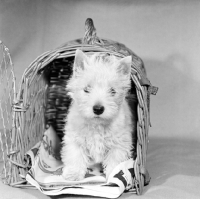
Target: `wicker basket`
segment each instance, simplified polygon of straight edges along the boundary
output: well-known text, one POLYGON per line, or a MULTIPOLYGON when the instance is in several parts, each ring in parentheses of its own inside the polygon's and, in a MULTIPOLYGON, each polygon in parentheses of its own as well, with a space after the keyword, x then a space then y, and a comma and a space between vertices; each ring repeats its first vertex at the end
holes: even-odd
POLYGON ((25 176, 29 168, 29 163, 23 159, 26 152, 42 139, 43 133, 50 125, 53 126, 61 140, 63 133, 64 119, 67 113, 68 108, 70 104, 70 100, 65 91, 66 83, 72 72, 72 66, 76 49, 80 49, 87 53, 96 52, 101 52, 111 54, 119 57, 123 57, 128 55, 132 55, 132 84, 128 99, 138 119, 137 124, 137 137, 133 137, 133 143, 136 147, 136 153, 134 156, 135 162, 133 166, 135 174, 134 181, 134 187, 137 194, 142 194, 143 186, 149 183, 150 178, 146 169, 146 159, 148 140, 148 132, 150 123, 149 114, 149 96, 156 93, 156 88, 152 86, 147 78, 144 66, 142 60, 129 49, 122 44, 109 40, 101 39, 97 37, 95 28, 91 19, 87 19, 85 25, 85 34, 83 39, 79 39, 68 43, 54 50, 49 51, 43 54, 34 60, 24 72, 20 83, 18 92, 15 94, 15 80, 13 71, 13 67, 8 50, 5 45, 1 43, 3 54, 3 61, 0 70, 0 84, 4 90, 4 94, 0 102, 0 111, 3 129, 0 133, 0 145, 3 156, 3 171, 1 175, 3 182, 9 185, 17 187, 28 187, 25 176))

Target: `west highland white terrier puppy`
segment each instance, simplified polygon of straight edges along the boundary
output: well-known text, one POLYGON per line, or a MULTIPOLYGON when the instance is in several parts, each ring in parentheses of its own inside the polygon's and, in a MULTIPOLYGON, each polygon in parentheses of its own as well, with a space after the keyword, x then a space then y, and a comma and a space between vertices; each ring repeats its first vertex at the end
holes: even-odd
POLYGON ((93 164, 102 163, 103 170, 107 179, 114 168, 120 163, 130 158, 131 158, 133 148, 132 139, 132 135, 134 127, 132 115, 129 105, 125 98, 130 87, 131 64, 132 60, 131 55, 124 58, 117 58, 116 56, 100 53, 95 53, 92 55, 87 55, 80 50, 77 50, 75 54, 75 59, 73 69, 73 76, 68 80, 67 89, 72 99, 72 103, 67 116, 63 140, 63 146, 61 152, 61 157, 64 164, 62 176, 67 180, 80 180, 84 178, 88 167, 93 164))

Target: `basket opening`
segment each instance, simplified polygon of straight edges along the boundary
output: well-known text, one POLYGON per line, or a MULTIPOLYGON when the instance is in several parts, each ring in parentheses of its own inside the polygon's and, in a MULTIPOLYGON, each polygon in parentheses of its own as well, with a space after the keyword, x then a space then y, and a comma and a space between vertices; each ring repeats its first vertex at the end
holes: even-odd
MULTIPOLYGON (((70 105, 71 101, 70 97, 67 95, 66 88, 66 84, 72 73, 73 64, 74 60, 74 56, 70 57, 68 57, 56 59, 49 63, 45 68, 44 73, 44 77, 48 83, 48 87, 46 95, 45 120, 45 126, 46 130, 50 125, 54 128, 57 133, 58 137, 62 140, 65 123, 65 119, 67 115, 68 109, 70 105)), ((138 102, 136 92, 136 88, 134 83, 132 79, 131 80, 131 88, 128 95, 127 99, 132 111, 132 113, 136 119, 137 120, 137 109, 138 102)), ((137 141, 137 132, 133 136, 133 143, 135 150, 137 147, 136 148, 137 141)), ((137 131, 137 121, 136 122, 134 131, 136 132, 137 131)), ((135 158, 137 153, 134 150, 133 157, 135 158)))

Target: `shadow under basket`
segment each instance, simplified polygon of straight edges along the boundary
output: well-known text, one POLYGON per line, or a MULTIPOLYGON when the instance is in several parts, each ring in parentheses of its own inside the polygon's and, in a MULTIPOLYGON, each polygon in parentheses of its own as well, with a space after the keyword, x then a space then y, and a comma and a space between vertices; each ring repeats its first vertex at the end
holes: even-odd
POLYGON ((26 174, 30 167, 30 163, 25 160, 25 153, 33 147, 37 143, 42 140, 43 134, 48 127, 52 125, 61 141, 63 134, 64 122, 71 100, 67 94, 66 89, 67 81, 72 73, 72 68, 76 49, 80 49, 87 54, 98 52, 116 56, 120 58, 130 55, 132 56, 131 83, 131 87, 127 99, 133 113, 137 117, 136 136, 133 136, 133 144, 136 150, 132 157, 135 159, 133 167, 134 169, 134 186, 136 194, 142 194, 143 187, 149 183, 150 179, 146 166, 146 158, 148 142, 148 133, 150 124, 149 111, 150 94, 156 94, 157 88, 153 87, 147 77, 143 62, 140 58, 129 49, 122 44, 109 40, 99 38, 96 34, 96 30, 91 19, 87 19, 85 25, 85 34, 83 39, 78 39, 67 43, 57 49, 46 52, 33 61, 25 70, 20 83, 18 93, 15 92, 15 80, 13 70, 13 65, 7 47, 1 42, 3 57, 3 61, 1 66, 0 81, 4 95, 1 96, 0 106, 2 129, 0 132, 0 153, 2 153, 3 169, 1 176, 4 183, 16 187, 25 187, 29 186, 25 179, 26 174))

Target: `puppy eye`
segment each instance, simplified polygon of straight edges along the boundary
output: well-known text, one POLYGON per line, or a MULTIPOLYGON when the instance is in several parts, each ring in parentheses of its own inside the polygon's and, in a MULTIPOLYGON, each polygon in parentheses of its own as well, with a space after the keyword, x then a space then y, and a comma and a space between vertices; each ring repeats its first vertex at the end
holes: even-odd
POLYGON ((113 88, 112 89, 111 87, 110 92, 113 97, 116 93, 115 89, 113 88))
POLYGON ((89 93, 90 91, 90 86, 88 86, 83 89, 85 93, 89 93))

